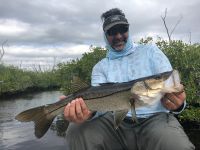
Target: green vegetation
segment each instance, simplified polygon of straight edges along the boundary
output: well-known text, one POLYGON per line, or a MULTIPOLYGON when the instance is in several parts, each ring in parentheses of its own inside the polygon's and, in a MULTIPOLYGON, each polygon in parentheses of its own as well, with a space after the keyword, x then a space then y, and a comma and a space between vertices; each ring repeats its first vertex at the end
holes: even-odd
POLYGON ((78 77, 79 78, 83 81, 89 85, 90 85, 91 75, 92 69, 95 64, 100 60, 105 57, 106 53, 106 50, 103 48, 97 47, 93 47, 92 49, 91 47, 91 52, 87 53, 84 53, 82 58, 81 59, 77 59, 70 62, 59 64, 58 63, 58 68, 57 72, 60 83, 62 88, 61 89, 61 90, 66 92, 66 94, 70 93, 71 91, 71 82, 74 76, 78 77))
POLYGON ((15 94, 20 92, 24 92, 28 90, 43 90, 61 86, 57 83, 56 75, 55 71, 39 72, 29 71, 25 71, 21 69, 11 66, 5 66, 1 64, 0 65, 0 96, 6 95, 10 95, 15 94))
POLYGON ((185 89, 187 96, 187 101, 191 104, 200 103, 200 46, 199 44, 195 44, 191 45, 184 43, 181 41, 173 41, 170 43, 168 43, 164 41, 160 41, 156 43, 164 52, 168 57, 173 67, 174 68, 178 70, 179 70, 181 76, 182 82, 185 87, 185 89))
MULTIPOLYGON (((61 87, 61 90, 67 93, 71 92, 71 82, 74 76, 76 76, 90 85, 92 67, 100 60, 105 57, 106 53, 106 49, 99 47, 91 47, 91 51, 88 53, 84 53, 82 58, 78 59, 65 63, 61 63, 57 65, 57 69, 52 71, 45 72, 41 72, 25 71, 11 66, 7 67, 0 65, 0 95, 9 92, 14 93, 20 91, 24 91, 29 88, 40 89, 46 89, 50 87, 61 87)), ((187 102, 189 107, 179 116, 181 120, 189 119, 197 121, 200 121, 199 111, 200 101, 200 44, 187 44, 182 41, 171 41, 170 43, 163 40, 158 40, 156 43, 161 50, 167 55, 173 67, 179 71, 181 75, 182 82, 185 87, 185 89, 187 96, 187 102)), ((145 39, 141 39, 139 43, 150 43, 154 40, 150 37, 145 39)))
POLYGON ((200 124, 200 108, 198 107, 194 107, 192 106, 188 108, 183 111, 178 117, 180 121, 185 121, 189 120, 195 122, 199 122, 200 124))
MULTIPOLYGON (((200 119, 199 113, 200 97, 200 44, 187 44, 182 41, 171 41, 170 43, 163 40, 158 40, 156 43, 161 50, 166 54, 172 64, 173 68, 179 70, 182 79, 182 83, 185 87, 185 89, 187 96, 187 103, 189 107, 179 116, 181 120, 194 120, 199 121, 200 119)), ((59 64, 58 71, 59 77, 61 81, 62 90, 69 94, 71 87, 71 81, 73 76, 77 76, 88 83, 90 83, 90 79, 92 67, 100 60, 105 56, 106 52, 103 48, 97 47, 92 49, 91 53, 85 53, 82 58, 69 62, 65 64, 59 64)), ((154 40, 150 37, 141 40, 139 43, 150 43, 154 40)))
MULTIPOLYGON (((178 116, 179 120, 184 122, 185 121, 191 121, 200 123, 200 44, 187 44, 182 41, 171 41, 170 43, 163 40, 158 40, 156 43, 159 48, 166 54, 170 61, 172 65, 175 69, 179 70, 181 77, 182 83, 185 87, 185 89, 187 97, 187 106, 185 110, 180 114, 178 116)), ((154 40, 150 37, 149 37, 145 39, 141 39, 140 43, 149 43, 153 41, 154 40)))
MULTIPOLYGON (((169 59, 172 64, 173 68, 179 70, 181 76, 182 82, 185 87, 185 90, 187 94, 187 100, 189 104, 193 104, 200 103, 200 45, 198 44, 194 44, 192 45, 184 43, 181 41, 172 41, 169 43, 165 41, 161 40, 160 40, 156 42, 156 43, 161 50, 167 55, 169 59)), ((59 78, 61 82, 62 89, 66 91, 70 91, 70 83, 73 77, 73 76, 77 76, 88 83, 90 83, 90 79, 92 67, 100 60, 104 57, 105 57, 106 51, 105 49, 98 47, 94 47, 90 53, 85 53, 81 59, 78 59, 71 62, 60 64, 58 66, 58 70, 59 78)), ((146 38, 148 39, 143 39, 139 42, 141 43, 149 43, 154 39, 150 38, 146 38)))

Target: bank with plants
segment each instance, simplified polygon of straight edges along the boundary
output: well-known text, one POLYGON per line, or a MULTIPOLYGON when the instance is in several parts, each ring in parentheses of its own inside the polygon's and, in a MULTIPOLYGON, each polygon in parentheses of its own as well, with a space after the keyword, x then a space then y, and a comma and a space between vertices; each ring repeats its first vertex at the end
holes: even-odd
MULTIPOLYGON (((188 44, 181 41, 174 41, 168 42, 164 40, 158 40, 156 43, 159 48, 166 54, 170 61, 174 69, 177 69, 180 73, 181 79, 182 84, 184 85, 187 96, 187 103, 186 110, 178 116, 182 122, 191 121, 200 123, 200 44, 188 44)), ((89 53, 85 53, 81 59, 74 60, 70 62, 59 64, 57 72, 60 80, 61 88, 65 93, 71 93, 71 82, 74 76, 78 77, 82 80, 90 84, 90 79, 92 68, 98 61, 105 57, 106 53, 106 49, 99 47, 93 47, 89 53)), ((139 44, 149 44, 153 42, 153 38, 149 37, 148 38, 140 40, 139 44)))
POLYGON ((15 96, 19 94, 23 94, 29 92, 41 91, 45 90, 58 89, 60 88, 60 86, 57 81, 56 71, 54 70, 48 71, 42 72, 44 71, 33 71, 23 70, 13 66, 8 66, 1 64, 0 65, 0 98, 8 98, 12 96, 15 96))
MULTIPOLYGON (((58 88, 62 91, 67 94, 72 91, 72 86, 71 82, 74 77, 77 77, 89 84, 90 84, 91 74, 92 69, 95 64, 100 60, 105 57, 106 53, 106 49, 101 47, 91 47, 89 53, 84 53, 80 59, 76 59, 65 63, 61 63, 56 66, 54 70, 41 72, 30 71, 26 71, 12 66, 6 66, 0 63, 0 96, 9 94, 13 94, 30 90, 40 90, 58 88)), ((158 40, 156 43, 161 50, 166 54, 172 64, 173 68, 177 69, 180 72, 182 83, 185 87, 185 89, 187 96, 187 106, 185 111, 178 116, 180 120, 184 122, 188 120, 196 122, 200 122, 200 59, 200 44, 189 44, 182 41, 173 41, 169 42, 162 40, 158 40)), ((153 38, 149 37, 148 38, 140 40, 139 44, 149 44, 153 42, 153 38)))

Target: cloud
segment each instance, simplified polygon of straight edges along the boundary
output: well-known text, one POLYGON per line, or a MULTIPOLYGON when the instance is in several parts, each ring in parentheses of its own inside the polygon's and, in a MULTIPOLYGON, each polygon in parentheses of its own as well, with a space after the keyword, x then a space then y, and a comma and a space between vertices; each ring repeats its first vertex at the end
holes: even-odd
POLYGON ((5 35, 9 35, 12 36, 22 34, 22 33, 27 31, 28 29, 28 25, 24 23, 19 22, 15 20, 12 20, 7 19, 3 20, 0 20, 0 36, 1 34, 5 35))
POLYGON ((19 46, 10 47, 6 50, 6 54, 3 58, 3 62, 7 64, 18 66, 18 67, 26 69, 34 69, 42 66, 42 68, 52 68, 53 65, 64 62, 70 61, 73 59, 79 58, 81 57, 83 53, 91 51, 90 50, 88 45, 61 45, 63 46, 47 47, 41 47, 23 46, 19 47, 19 46))
POLYGON ((200 20, 198 15, 200 12, 199 8, 200 4, 199 0, 192 0, 189 2, 185 0, 151 0, 153 1, 145 0, 129 0, 125 1, 121 0, 109 0, 111 1, 103 0, 100 1, 96 0, 83 0, 85 1, 77 0, 47 0, 49 1, 39 0, 30 1, 24 0, 0 0, 0 44, 7 40, 9 46, 5 47, 6 53, 4 59, 5 62, 11 61, 10 62, 25 60, 25 58, 31 59, 31 58, 35 59, 36 57, 46 59, 50 57, 57 57, 64 56, 67 58, 71 58, 80 57, 82 53, 87 51, 90 45, 95 45, 100 46, 104 45, 102 29, 102 23, 100 18, 101 14, 111 8, 119 7, 125 12, 130 24, 130 34, 137 42, 141 37, 152 36, 160 36, 166 39, 167 35, 160 16, 163 15, 166 7, 168 11, 167 16, 167 25, 171 31, 181 14, 183 17, 180 23, 177 27, 172 36, 173 39, 180 39, 188 42, 190 34, 191 36, 192 42, 199 42, 200 36, 199 26, 200 20))
POLYGON ((5 60, 6 58, 7 57, 14 57, 27 58, 36 57, 34 58, 47 57, 62 57, 75 58, 81 56, 81 54, 85 53, 90 51, 88 45, 63 45, 59 47, 58 46, 50 47, 41 47, 23 46, 12 46, 7 48, 9 49, 6 49, 6 57, 4 57, 5 60))

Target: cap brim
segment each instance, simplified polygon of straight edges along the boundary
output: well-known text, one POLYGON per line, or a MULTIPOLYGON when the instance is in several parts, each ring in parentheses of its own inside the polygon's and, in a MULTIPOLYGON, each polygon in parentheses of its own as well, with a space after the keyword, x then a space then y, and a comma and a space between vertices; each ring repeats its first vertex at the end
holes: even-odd
POLYGON ((119 22, 114 22, 108 25, 104 28, 105 33, 106 32, 111 28, 116 25, 120 24, 129 25, 127 22, 121 21, 117 21, 119 22))

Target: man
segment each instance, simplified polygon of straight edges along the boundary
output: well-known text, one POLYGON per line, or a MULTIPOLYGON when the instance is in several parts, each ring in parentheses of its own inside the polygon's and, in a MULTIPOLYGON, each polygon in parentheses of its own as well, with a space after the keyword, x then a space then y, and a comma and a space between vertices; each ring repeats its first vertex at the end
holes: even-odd
MULTIPOLYGON (((65 107, 64 114, 66 119, 72 122, 68 129, 67 136, 67 140, 69 143, 70 150, 94 150, 98 149, 105 150, 157 150, 163 149, 164 150, 175 150, 194 149, 194 147, 184 132, 181 126, 173 115, 172 113, 179 113, 184 109, 186 96, 184 91, 177 93, 166 94, 161 100, 152 106, 136 108, 136 112, 139 123, 134 123, 131 119, 131 113, 128 112, 127 116, 117 130, 113 128, 113 116, 111 112, 104 113, 98 112, 91 112, 87 107, 82 98, 77 98, 65 107)), ((107 56, 95 65, 92 72, 92 78, 91 83, 93 86, 97 86, 101 83, 112 82, 125 82, 139 78, 156 74, 172 70, 171 64, 165 55, 154 45, 136 45, 130 40, 129 31, 129 24, 123 12, 119 9, 115 8, 108 11, 102 14, 104 35, 107 49, 108 49, 107 56)))

